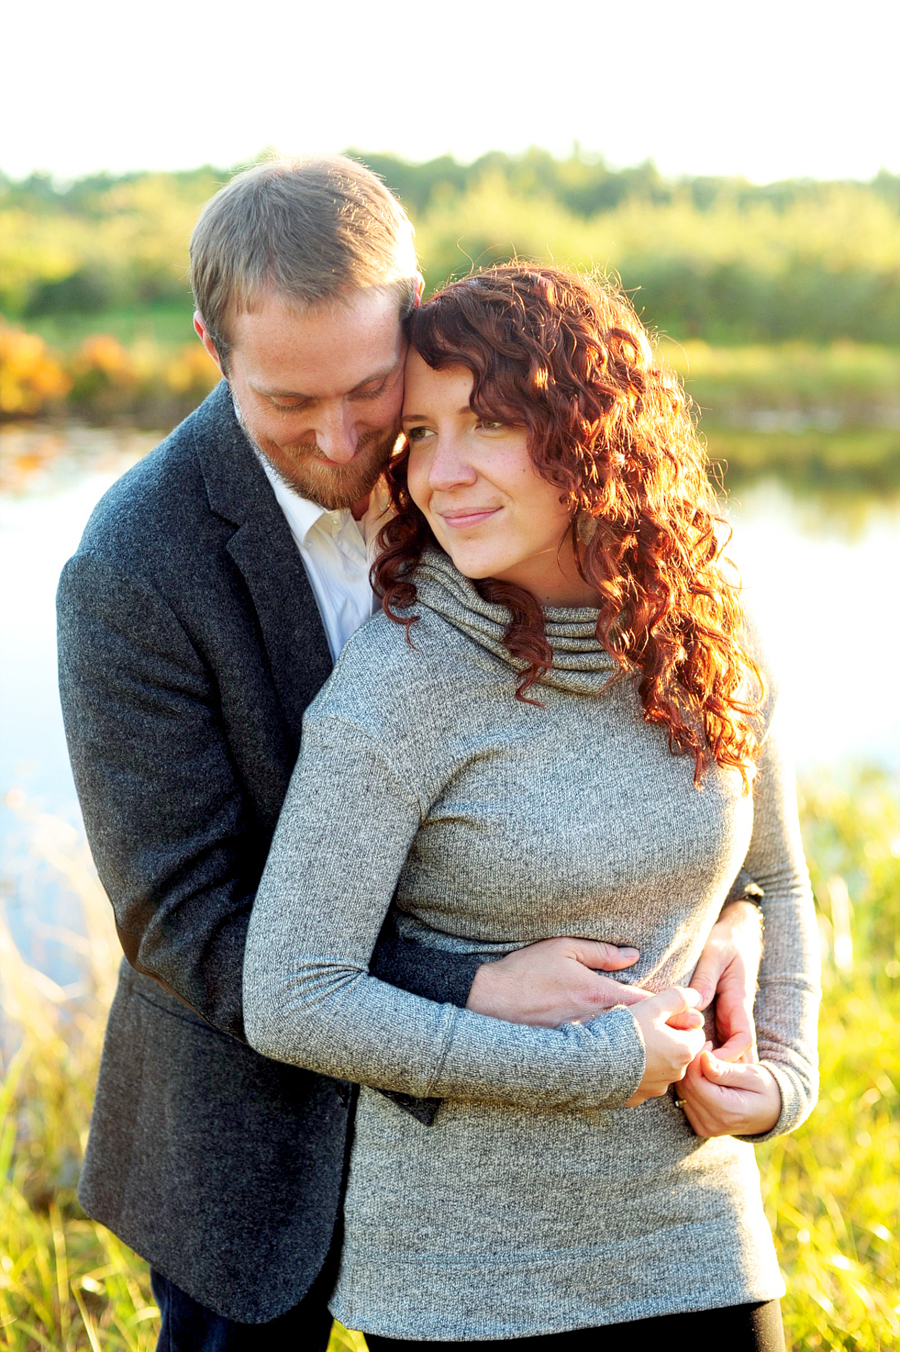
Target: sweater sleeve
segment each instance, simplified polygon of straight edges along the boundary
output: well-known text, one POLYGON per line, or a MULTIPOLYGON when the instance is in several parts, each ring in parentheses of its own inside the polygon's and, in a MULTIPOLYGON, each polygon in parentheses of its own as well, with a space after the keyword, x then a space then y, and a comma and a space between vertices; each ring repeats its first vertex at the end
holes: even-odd
POLYGON ((754 820, 752 836, 744 867, 763 891, 760 905, 764 919, 764 950, 754 1011, 760 1060, 775 1075, 781 1094, 783 1111, 771 1132, 750 1139, 761 1140, 795 1129, 810 1113, 817 1097, 817 1018, 820 995, 818 932, 800 835, 793 768, 785 754, 779 729, 780 715, 776 708, 759 763, 754 795, 754 820))
POLYGON ((586 1024, 546 1029, 506 1023, 398 990, 369 974, 371 956, 404 863, 424 814, 408 772, 392 764, 384 747, 354 725, 320 714, 305 725, 302 747, 251 916, 244 963, 245 1025, 249 1043, 265 1055, 330 1075, 422 1097, 461 1098, 522 1107, 619 1107, 636 1091, 644 1072, 643 1041, 629 1010, 619 1007, 586 1024))

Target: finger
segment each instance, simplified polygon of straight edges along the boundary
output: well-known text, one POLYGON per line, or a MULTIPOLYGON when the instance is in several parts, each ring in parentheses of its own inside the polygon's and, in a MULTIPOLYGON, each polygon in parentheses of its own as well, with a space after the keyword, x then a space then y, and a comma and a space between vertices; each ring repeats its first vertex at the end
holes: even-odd
POLYGON ((687 1121, 696 1135, 700 1137, 707 1138, 716 1133, 711 1128, 711 1121, 708 1115, 692 1101, 686 1097, 680 1096, 678 1101, 687 1121))
POLYGON ((746 1088, 748 1079, 754 1078, 755 1070, 739 1062, 729 1062, 720 1060, 718 1054, 704 1049, 699 1059, 700 1070, 704 1079, 715 1085, 732 1088, 746 1088))
POLYGON ((716 1114, 722 1092, 721 1088, 704 1079, 701 1067, 702 1058, 709 1046, 707 1045, 687 1069, 686 1073, 677 1090, 677 1100, 690 1126, 697 1135, 706 1138, 721 1134, 723 1127, 716 1114))
POLYGON ((703 1050, 705 1039, 705 1030, 702 1025, 698 1028, 687 1032, 683 1034, 686 1041, 690 1057, 693 1061, 703 1050))
POLYGON ((689 984, 690 988, 696 990, 701 995, 700 1008, 706 1008, 715 994, 724 969, 723 959, 714 950, 702 954, 689 984))
POLYGON ((630 946, 621 947, 602 941, 577 939, 572 940, 574 956, 585 965, 595 970, 608 971, 618 971, 633 965, 640 956, 640 951, 630 946))
POLYGON ((700 1007, 701 997, 696 990, 689 987, 672 987, 653 997, 656 1007, 656 1012, 666 1023, 674 1015, 689 1009, 694 1009, 700 1007))
POLYGON ((667 1021, 667 1026, 674 1029, 685 1031, 706 1027, 703 1015, 699 1009, 689 1009, 672 1015, 667 1021))
POLYGON ((716 1056, 723 1061, 734 1062, 745 1060, 757 1060, 755 1041, 749 1029, 744 1029, 732 1034, 725 1043, 716 1049, 716 1056))
POLYGON ((685 1073, 679 1094, 679 1098, 683 1098, 692 1092, 695 1086, 703 1079, 700 1067, 700 1056, 709 1044, 705 1044, 703 1049, 691 1062, 688 1066, 685 1073))
POLYGON ((690 1064, 698 1055, 702 1051, 704 1043, 704 1033, 702 1029, 691 1032, 679 1032, 677 1036, 679 1040, 684 1061, 680 1068, 671 1066, 668 1072, 671 1076, 670 1083, 682 1080, 690 1064))
POLYGON ((755 1053, 755 1024, 753 1016, 753 995, 745 993, 743 981, 737 982, 729 981, 720 988, 716 1006, 716 1029, 723 1042, 718 1054, 725 1060, 735 1061, 746 1055, 755 1053))

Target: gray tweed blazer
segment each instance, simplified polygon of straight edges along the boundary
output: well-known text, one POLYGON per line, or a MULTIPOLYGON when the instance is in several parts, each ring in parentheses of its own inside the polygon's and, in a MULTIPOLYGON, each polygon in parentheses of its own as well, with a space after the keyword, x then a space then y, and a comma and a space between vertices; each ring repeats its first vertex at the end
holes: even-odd
MULTIPOLYGON (((264 1058, 244 1039, 241 980, 249 912, 298 751, 303 713, 332 668, 321 618, 290 532, 252 449, 236 421, 224 382, 180 427, 104 496, 63 573, 58 596, 61 698, 75 779, 94 859, 112 904, 126 959, 110 1016, 80 1193, 82 1205, 179 1286, 221 1314, 246 1322, 268 1321, 300 1301, 329 1250, 340 1202, 351 1094, 345 1083, 264 1058)), ((464 1004, 478 961, 434 954, 392 932, 384 934, 374 968, 385 979, 433 999, 464 1004)))

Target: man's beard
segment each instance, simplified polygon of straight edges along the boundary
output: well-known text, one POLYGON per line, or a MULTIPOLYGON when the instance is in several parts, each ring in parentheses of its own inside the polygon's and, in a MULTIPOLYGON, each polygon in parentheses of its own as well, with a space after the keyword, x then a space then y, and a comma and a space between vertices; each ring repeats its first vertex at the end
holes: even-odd
POLYGON ((277 447, 277 460, 253 435, 248 427, 238 402, 232 391, 232 399, 237 420, 248 439, 282 481, 301 496, 328 510, 349 508, 367 497, 387 464, 399 434, 397 429, 386 431, 374 429, 360 437, 353 460, 344 466, 326 462, 315 443, 298 443, 294 445, 277 447))

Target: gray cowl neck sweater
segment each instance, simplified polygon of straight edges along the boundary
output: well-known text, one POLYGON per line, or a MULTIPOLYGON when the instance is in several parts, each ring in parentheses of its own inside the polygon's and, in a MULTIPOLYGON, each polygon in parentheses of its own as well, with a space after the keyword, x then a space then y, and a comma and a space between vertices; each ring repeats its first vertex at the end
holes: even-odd
POLYGON ((441 553, 430 551, 417 571, 417 621, 409 634, 381 614, 353 636, 304 722, 302 750, 252 914, 245 958, 245 1018, 249 1041, 266 1055, 362 1083, 346 1201, 343 1261, 331 1308, 345 1326, 419 1342, 520 1337, 776 1297, 784 1291, 761 1203, 752 1144, 731 1137, 698 1140, 670 1096, 625 1108, 643 1073, 643 1044, 630 1012, 621 1006, 584 1025, 547 1029, 512 1025, 414 997, 368 975, 371 952, 388 908, 426 944, 490 958, 549 935, 578 935, 638 947, 641 960, 618 978, 655 990, 687 982, 733 879, 743 864, 764 889, 766 944, 756 1009, 760 1056, 778 1081, 784 1107, 775 1131, 793 1130, 809 1112, 815 1097, 816 935, 790 776, 784 764, 773 707, 753 795, 743 795, 737 775, 713 769, 697 792, 691 758, 671 755, 664 729, 645 723, 633 678, 611 680, 618 668, 594 639, 595 611, 554 609, 546 614, 554 668, 532 691, 540 708, 515 699, 516 669, 502 643, 507 611, 484 601, 441 553), (423 1125, 367 1085, 444 1100, 431 1128, 423 1125))
MULTIPOLYGON (((415 576, 419 605, 427 607, 502 661, 519 670, 522 665, 513 658, 503 643, 503 636, 508 626, 509 614, 505 607, 484 600, 470 580, 456 570, 446 555, 430 548, 424 554, 415 576)), ((579 694, 596 695, 612 674, 618 671, 618 665, 599 644, 596 635, 597 609, 588 608, 550 607, 545 609, 545 631, 554 655, 553 666, 542 678, 541 684, 579 694)))

